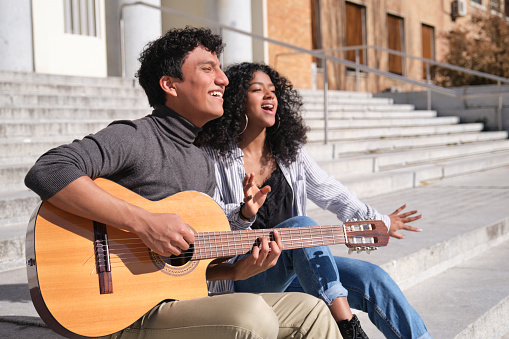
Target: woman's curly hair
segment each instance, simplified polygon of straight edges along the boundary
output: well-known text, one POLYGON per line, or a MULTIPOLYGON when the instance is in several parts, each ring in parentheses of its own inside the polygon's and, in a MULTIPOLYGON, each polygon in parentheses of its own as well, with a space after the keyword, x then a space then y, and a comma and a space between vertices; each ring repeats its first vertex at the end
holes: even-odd
POLYGON ((224 99, 224 112, 223 116, 207 123, 197 137, 195 143, 199 147, 208 146, 218 151, 221 156, 227 156, 232 143, 238 144, 242 139, 242 132, 245 127, 245 107, 247 99, 249 84, 253 79, 255 71, 262 71, 269 76, 275 87, 275 92, 278 102, 278 106, 276 114, 276 123, 267 129, 266 142, 270 148, 272 155, 285 164, 295 161, 299 148, 306 143, 306 135, 307 129, 300 114, 300 110, 303 104, 300 94, 295 90, 290 82, 276 71, 267 65, 256 63, 243 62, 229 66, 225 72, 229 80, 229 85, 225 88, 224 99))
POLYGON ((210 29, 206 28, 196 28, 188 26, 184 28, 177 28, 169 30, 165 35, 147 44, 139 57, 140 67, 136 74, 140 84, 144 90, 152 107, 157 104, 164 105, 166 101, 166 94, 162 89, 159 82, 162 76, 169 76, 183 80, 182 66, 188 55, 192 51, 198 46, 202 46, 209 51, 219 56, 223 50, 224 45, 220 36, 212 33, 210 29))

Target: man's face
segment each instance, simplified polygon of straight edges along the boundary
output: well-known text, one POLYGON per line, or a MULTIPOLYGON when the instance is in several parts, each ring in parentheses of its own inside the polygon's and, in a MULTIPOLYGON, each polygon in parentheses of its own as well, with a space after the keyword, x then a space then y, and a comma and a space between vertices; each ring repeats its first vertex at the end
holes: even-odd
POLYGON ((201 46, 198 46, 187 55, 182 67, 183 80, 177 79, 173 79, 176 95, 167 101, 167 105, 196 126, 201 127, 209 121, 222 116, 223 112, 223 96, 225 87, 228 85, 228 79, 220 67, 220 63, 216 55, 210 52, 201 46))

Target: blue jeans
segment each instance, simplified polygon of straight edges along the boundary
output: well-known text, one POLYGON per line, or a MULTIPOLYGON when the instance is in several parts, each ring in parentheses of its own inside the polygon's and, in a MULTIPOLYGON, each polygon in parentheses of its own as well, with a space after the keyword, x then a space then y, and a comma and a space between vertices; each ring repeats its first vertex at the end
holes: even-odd
MULTIPOLYGON (((421 318, 408 302, 399 287, 389 275, 378 266, 364 261, 348 258, 332 256, 328 246, 321 246, 308 248, 288 250, 283 251, 276 265, 268 270, 248 279, 235 282, 235 291, 256 293, 269 292, 304 292, 320 298, 329 304, 338 297, 346 296, 350 307, 367 312, 372 323, 388 338, 431 338, 421 318)), ((311 226, 317 225, 314 221, 307 217, 294 217, 279 224, 276 228, 311 226)))

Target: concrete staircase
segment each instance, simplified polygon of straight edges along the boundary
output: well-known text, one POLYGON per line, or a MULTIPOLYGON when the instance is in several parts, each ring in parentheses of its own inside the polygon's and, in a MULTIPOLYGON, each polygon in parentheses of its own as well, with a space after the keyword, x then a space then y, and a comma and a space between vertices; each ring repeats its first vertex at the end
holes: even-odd
MULTIPOLYGON (((402 232, 406 239, 401 241, 391 239, 389 246, 369 255, 363 253, 353 256, 382 266, 400 286, 412 305, 422 316, 431 334, 436 338, 509 338, 509 264, 506 259, 509 249, 509 145, 506 132, 483 132, 481 124, 459 124, 456 117, 437 118, 434 111, 415 110, 409 105, 393 105, 391 99, 371 98, 371 94, 338 92, 328 94, 331 99, 329 118, 329 144, 323 145, 323 117, 322 94, 303 91, 306 99, 306 122, 311 127, 310 140, 307 148, 321 166, 345 184, 365 201, 383 213, 390 213, 405 202, 409 209, 418 209, 425 217, 413 225, 423 229, 422 233, 402 232)), ((310 202, 309 215, 320 224, 337 224, 337 217, 330 212, 321 210, 310 202)), ((384 336, 371 324, 366 314, 357 313, 369 338, 380 339, 384 336)), ((332 246, 334 255, 347 256, 345 246, 332 246)))
POLYGON ((27 73, 6 72, 2 71, 0 75, 0 232, 0 271, 24 265, 24 241, 27 222, 40 199, 23 185, 23 180, 26 173, 40 155, 49 149, 97 131, 105 126, 113 120, 124 119, 135 119, 147 114, 151 111, 143 91, 133 79, 72 77, 27 73))
POLYGON ((359 196, 364 198, 408 188, 415 187, 446 178, 502 166, 509 165, 509 143, 507 131, 495 132, 483 132, 483 125, 479 123, 459 124, 458 117, 437 117, 437 111, 414 110, 412 105, 401 104, 395 105, 390 98, 374 98, 368 93, 330 91, 329 96, 329 123, 328 144, 324 145, 323 95, 320 91, 301 90, 305 98, 305 110, 304 115, 307 125, 311 128, 307 150, 327 172, 334 175, 359 196))
MULTIPOLYGON (((329 143, 323 144, 323 114, 322 93, 308 90, 301 90, 305 100, 305 121, 310 128, 308 150, 324 169, 338 178, 353 191, 382 212, 389 213, 404 202, 412 208, 412 197, 416 198, 416 208, 422 209, 421 196, 428 204, 423 208, 431 213, 447 204, 447 198, 460 200, 461 196, 449 197, 442 193, 444 200, 433 204, 434 198, 421 192, 462 174, 475 173, 509 165, 509 143, 506 132, 483 132, 481 123, 459 124, 456 117, 437 118, 435 111, 417 111, 410 105, 394 105, 390 99, 374 98, 368 93, 330 92, 329 143), (404 191, 408 201, 393 202, 404 191)), ((0 272, 24 266, 24 234, 30 216, 40 199, 23 185, 23 177, 39 155, 51 148, 95 132, 115 119, 135 119, 151 112, 144 94, 133 80, 114 78, 103 79, 0 72, 0 272)), ((435 276, 440 277, 449 269, 462 264, 470 249, 464 242, 482 241, 473 255, 480 255, 485 251, 495 251, 495 244, 508 244, 509 224, 509 212, 505 209, 495 220, 479 221, 458 235, 444 239, 426 238, 417 246, 410 235, 386 255, 372 255, 373 260, 384 267, 405 290, 409 290, 435 276)), ((465 330, 481 317, 489 317, 489 313, 483 313, 453 333, 440 330, 431 331, 436 338, 481 338, 465 330)), ((330 220, 331 216, 310 204, 310 214, 318 220, 330 220)), ((509 307, 501 301, 498 310, 505 310, 509 307)), ((491 199, 504 203, 500 195, 491 199)))

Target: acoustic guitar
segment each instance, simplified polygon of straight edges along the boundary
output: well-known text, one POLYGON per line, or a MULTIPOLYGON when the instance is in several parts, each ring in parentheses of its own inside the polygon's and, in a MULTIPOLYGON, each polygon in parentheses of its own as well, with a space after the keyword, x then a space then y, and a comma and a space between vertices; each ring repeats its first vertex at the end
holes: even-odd
MULTIPOLYGON (((27 269, 30 292, 33 303, 42 320, 57 333, 70 338, 105 336, 121 330, 129 326, 159 303, 167 299, 182 300, 208 296, 205 275, 207 267, 212 260, 250 252, 260 236, 272 237, 272 229, 230 231, 229 223, 221 207, 207 195, 192 191, 181 192, 159 201, 150 201, 117 184, 105 179, 95 179, 97 184, 112 195, 155 213, 177 213, 195 232, 195 241, 190 248, 179 256, 165 257, 151 251, 135 234, 68 213, 44 201, 34 212, 28 227, 26 241, 27 269)), ((284 249, 289 249, 337 244, 345 244, 354 250, 375 249, 379 246, 386 246, 389 238, 386 227, 382 221, 351 221, 339 226, 319 226, 279 229, 284 249)))

